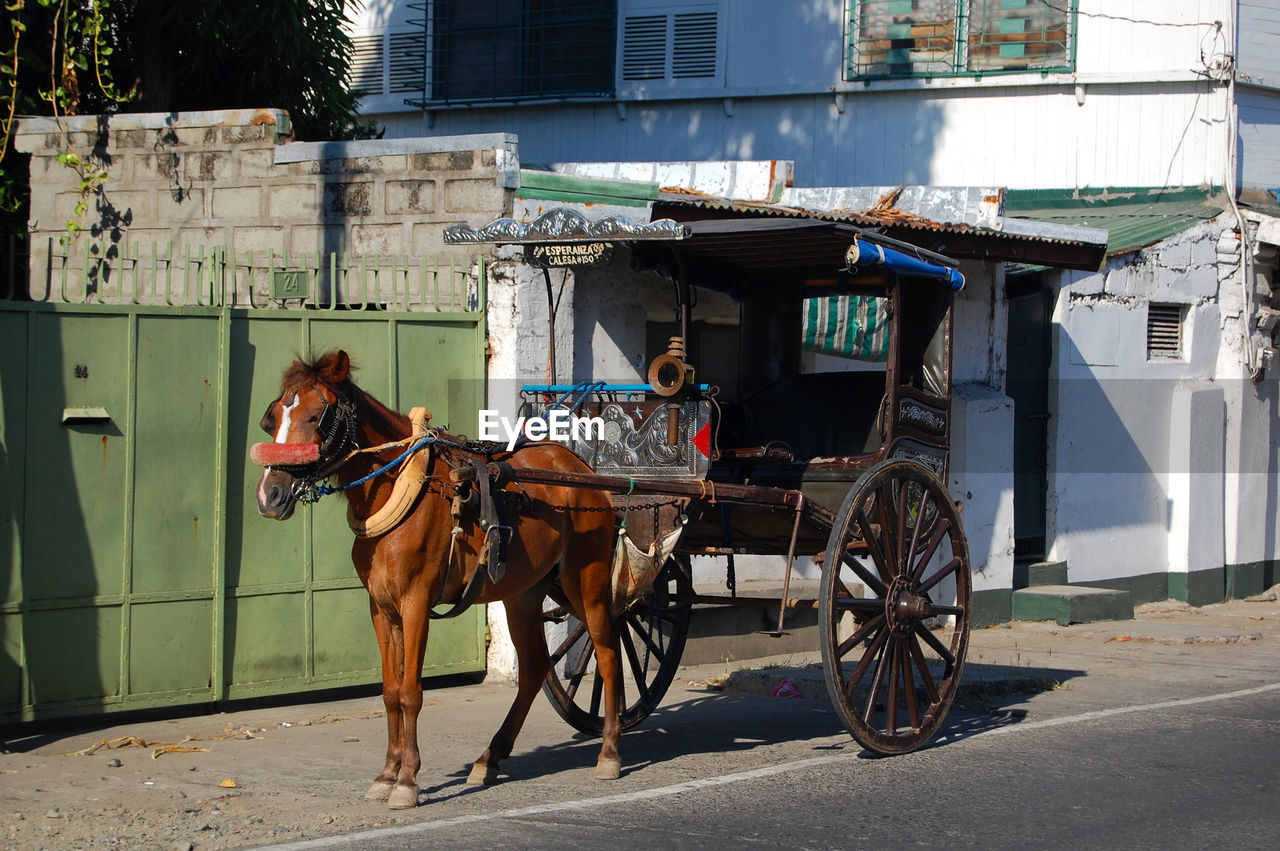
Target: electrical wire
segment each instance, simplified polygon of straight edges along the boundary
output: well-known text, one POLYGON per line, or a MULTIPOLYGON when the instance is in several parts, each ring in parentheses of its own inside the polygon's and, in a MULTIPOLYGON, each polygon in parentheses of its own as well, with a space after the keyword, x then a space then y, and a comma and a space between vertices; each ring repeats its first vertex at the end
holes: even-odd
MULTIPOLYGON (((1080 17, 1119 21, 1147 25, 1174 28, 1205 27, 1222 26, 1220 21, 1207 21, 1184 22, 1160 21, 1110 14, 1099 12, 1089 12, 1076 9, 1075 14, 1080 17)), ((1070 15, 1074 11, 1067 6, 1054 3, 1049 0, 1037 0, 1041 5, 1051 10, 1070 15)))

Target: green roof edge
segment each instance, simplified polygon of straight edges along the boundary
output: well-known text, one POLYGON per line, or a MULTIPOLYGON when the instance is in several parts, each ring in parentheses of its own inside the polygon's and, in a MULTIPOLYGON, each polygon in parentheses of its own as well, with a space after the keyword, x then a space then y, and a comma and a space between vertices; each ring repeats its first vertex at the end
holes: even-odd
POLYGON ((1208 203, 1223 193, 1223 187, 1214 185, 1176 187, 1092 187, 1049 189, 1007 189, 1005 195, 1005 215, 1015 215, 1022 210, 1038 210, 1049 208, 1065 210, 1076 209, 1088 209, 1101 206, 1135 205, 1168 202, 1187 202, 1202 201, 1208 203))
POLYGON ((568 201, 582 203, 598 203, 628 206, 644 206, 658 199, 659 188, 656 184, 583 177, 533 169, 521 169, 520 174, 521 185, 516 194, 529 199, 568 201))

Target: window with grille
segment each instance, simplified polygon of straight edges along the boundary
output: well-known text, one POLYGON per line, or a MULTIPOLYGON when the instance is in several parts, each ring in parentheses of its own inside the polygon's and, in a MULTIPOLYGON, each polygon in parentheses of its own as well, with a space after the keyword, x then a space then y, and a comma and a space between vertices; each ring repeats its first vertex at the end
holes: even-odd
POLYGON ((1039 70, 1070 71, 1074 63, 1073 47, 1076 0, 851 0, 848 75, 851 79, 936 76, 1039 70))
POLYGON ((1186 305, 1175 304, 1149 303, 1148 308, 1147 331, 1147 352, 1148 360, 1168 359, 1183 359, 1183 331, 1186 314, 1186 305))
POLYGON ((425 5, 430 79, 427 102, 473 102, 540 99, 564 97, 608 97, 614 93, 617 0, 437 0, 425 5))
POLYGON ((648 12, 625 16, 622 25, 622 49, 619 77, 625 83, 664 81, 696 84, 717 81, 720 76, 720 16, 717 6, 686 6, 679 12, 648 12))

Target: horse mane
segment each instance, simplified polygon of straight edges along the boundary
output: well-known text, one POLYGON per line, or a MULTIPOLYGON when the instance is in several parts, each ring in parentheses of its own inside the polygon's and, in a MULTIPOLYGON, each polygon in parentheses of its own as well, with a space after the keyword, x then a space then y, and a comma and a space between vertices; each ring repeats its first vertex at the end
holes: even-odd
MULTIPOLYGON (((318 381, 347 396, 352 402, 356 402, 358 396, 363 396, 370 411, 392 430, 406 431, 409 427, 408 417, 390 408, 355 384, 348 376, 336 382, 325 372, 331 362, 336 360, 339 350, 332 349, 319 355, 304 359, 298 356, 285 371, 282 378, 281 395, 287 395, 290 391, 311 383, 318 381)), ((350 360, 349 373, 357 370, 356 364, 350 360)))

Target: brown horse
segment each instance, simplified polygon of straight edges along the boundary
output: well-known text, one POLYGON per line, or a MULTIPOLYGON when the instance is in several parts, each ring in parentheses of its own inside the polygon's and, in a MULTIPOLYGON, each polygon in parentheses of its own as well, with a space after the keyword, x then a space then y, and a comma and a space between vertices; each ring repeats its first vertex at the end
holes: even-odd
MULTIPOLYGON (((332 351, 311 363, 296 362, 285 371, 279 397, 271 403, 261 423, 276 443, 254 446, 255 461, 267 466, 256 494, 261 515, 282 520, 291 517, 297 501, 319 480, 333 475, 347 490, 349 521, 358 535, 352 550, 353 564, 370 597, 370 610, 382 660, 382 680, 388 730, 386 762, 365 796, 399 809, 416 806, 419 791, 416 776, 421 764, 416 723, 422 704, 421 674, 432 607, 457 601, 478 565, 485 538, 475 511, 456 510, 467 490, 454 488, 449 473, 469 465, 467 450, 441 431, 418 431, 428 441, 413 475, 424 484, 410 502, 396 486, 396 469, 358 481, 399 456, 416 437, 410 419, 386 407, 350 381, 351 362, 344 351, 332 351), (393 498, 408 502, 402 518, 392 516, 390 530, 362 526, 372 516, 384 517, 393 498)), ((599 779, 619 777, 620 644, 610 613, 609 590, 614 518, 604 491, 525 484, 518 487, 520 508, 502 522, 512 527, 505 549, 506 570, 499 582, 486 578, 475 602, 503 601, 518 659, 518 692, 505 720, 469 773, 469 785, 494 783, 501 760, 508 756, 550 665, 542 618, 542 602, 557 571, 565 600, 589 631, 605 688, 603 743, 594 774, 599 779)), ((513 467, 589 473, 585 464, 561 445, 536 443, 505 458, 513 467)))

